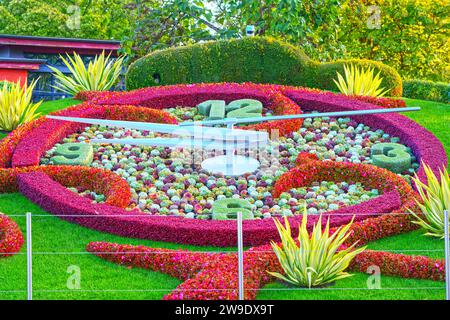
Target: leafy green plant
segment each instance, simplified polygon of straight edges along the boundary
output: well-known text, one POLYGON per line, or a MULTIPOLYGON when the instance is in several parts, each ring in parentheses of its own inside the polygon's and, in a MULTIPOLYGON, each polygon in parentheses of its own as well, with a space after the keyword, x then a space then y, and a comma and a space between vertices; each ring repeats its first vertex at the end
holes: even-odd
POLYGON ((379 71, 374 77, 374 69, 370 67, 366 69, 351 64, 350 66, 344 64, 344 72, 345 78, 338 72, 336 73, 338 78, 337 80, 333 80, 340 92, 346 95, 357 95, 366 96, 381 97, 385 95, 389 90, 384 90, 384 88, 379 88, 383 80, 379 71))
POLYGON ((3 85, 0 89, 0 130, 11 131, 13 130, 22 124, 33 120, 39 116, 36 112, 41 103, 41 101, 37 103, 32 103, 32 93, 37 81, 33 81, 30 85, 26 85, 22 87, 20 83, 8 83, 7 85, 3 85))
POLYGON ((423 217, 415 213, 411 210, 410 211, 416 219, 414 222, 426 230, 425 235, 443 239, 445 236, 444 230, 445 225, 444 212, 446 210, 450 210, 450 178, 448 172, 445 168, 439 171, 439 179, 427 164, 422 163, 427 177, 427 184, 423 183, 416 175, 413 179, 422 201, 416 201, 421 210, 423 217))
POLYGON ((322 230, 322 217, 320 216, 310 235, 307 229, 307 215, 305 210, 297 239, 293 238, 289 222, 285 216, 285 228, 279 220, 275 220, 276 225, 281 239, 281 246, 272 241, 271 245, 276 255, 285 274, 284 275, 276 272, 268 272, 273 276, 291 284, 298 286, 311 288, 331 283, 337 280, 351 276, 351 274, 344 272, 354 257, 365 250, 365 247, 355 249, 356 242, 348 247, 344 248, 343 245, 349 235, 349 230, 354 219, 347 225, 339 227, 334 233, 330 235, 329 218, 324 230, 322 230))
POLYGON ((54 73, 57 82, 56 89, 69 94, 74 95, 82 91, 100 91, 109 90, 117 81, 121 73, 124 57, 120 57, 113 61, 110 57, 110 53, 107 57, 104 52, 100 55, 95 57, 94 61, 90 61, 87 68, 82 59, 78 54, 74 53, 73 57, 67 55, 67 59, 61 57, 63 62, 71 72, 71 76, 66 75, 54 67, 50 66, 49 67, 54 73))
POLYGON ((403 80, 403 87, 404 89, 403 93, 403 97, 426 100, 441 102, 446 103, 450 103, 450 84, 442 82, 435 82, 423 80, 403 80))

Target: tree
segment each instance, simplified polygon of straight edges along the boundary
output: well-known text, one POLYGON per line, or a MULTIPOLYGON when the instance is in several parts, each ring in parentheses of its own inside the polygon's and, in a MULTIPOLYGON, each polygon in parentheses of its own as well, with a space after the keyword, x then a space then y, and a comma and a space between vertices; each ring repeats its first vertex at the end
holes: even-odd
POLYGON ((268 35, 283 39, 291 43, 302 47, 309 56, 321 60, 331 60, 342 56, 344 48, 338 41, 338 26, 342 18, 340 14, 340 0, 299 1, 293 0, 214 0, 217 10, 216 21, 222 24, 229 34, 242 34, 247 25, 255 25, 257 35, 268 35))
POLYGON ((450 3, 446 0, 369 0, 370 1, 349 1, 343 9, 345 18, 342 22, 341 27, 343 34, 341 40, 346 48, 346 56, 364 58, 381 61, 395 68, 405 78, 420 78, 438 81, 450 81, 450 42, 449 38, 450 32, 450 3), (380 16, 379 26, 368 26, 367 23, 373 14, 366 9, 374 5, 380 16))
POLYGON ((135 0, 126 5, 126 8, 130 17, 135 23, 132 34, 124 39, 124 47, 128 54, 138 57, 148 53, 154 50, 172 46, 193 43, 199 41, 213 39, 209 23, 212 18, 212 12, 204 6, 204 1, 196 0, 135 0))
POLYGON ((0 22, 0 33, 6 33, 26 35, 60 37, 90 38, 99 39, 120 39, 130 32, 129 21, 123 6, 133 0, 81 0, 77 1, 71 0, 3 0, 1 10, 2 22, 0 22), (8 22, 4 22, 3 15, 5 17, 8 22))

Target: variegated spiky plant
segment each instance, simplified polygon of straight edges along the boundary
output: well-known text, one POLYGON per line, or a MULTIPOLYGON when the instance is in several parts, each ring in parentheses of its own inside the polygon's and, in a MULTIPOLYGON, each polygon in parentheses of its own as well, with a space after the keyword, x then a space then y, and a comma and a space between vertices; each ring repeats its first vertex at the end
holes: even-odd
POLYGON ((357 95, 366 96, 381 97, 385 95, 389 90, 384 90, 384 88, 380 88, 383 79, 380 75, 380 71, 374 76, 374 69, 370 67, 366 69, 353 65, 348 66, 344 64, 344 72, 345 78, 337 71, 337 80, 333 79, 338 88, 340 92, 346 95, 357 95))
POLYGON ((427 183, 421 182, 417 175, 413 179, 422 201, 416 201, 423 215, 422 216, 410 210, 416 219, 415 223, 422 227, 427 231, 425 235, 443 239, 445 237, 444 210, 450 210, 450 180, 448 172, 445 168, 439 171, 439 180, 429 166, 422 162, 427 178, 427 183))
POLYGON ((104 52, 100 55, 95 57, 94 60, 89 62, 87 68, 82 59, 78 54, 74 53, 73 56, 67 55, 67 59, 61 56, 62 60, 72 74, 66 75, 59 70, 49 65, 49 67, 54 73, 56 80, 56 84, 55 88, 71 95, 75 95, 82 91, 100 91, 109 90, 117 81, 121 73, 124 57, 119 57, 114 61, 110 58, 110 54, 106 57, 104 52))
POLYGON ((349 231, 353 220, 347 225, 339 227, 334 233, 330 235, 329 218, 324 230, 322 230, 321 216, 313 228, 311 236, 307 229, 307 215, 305 210, 299 230, 298 240, 293 238, 289 222, 285 216, 285 226, 283 226, 279 220, 275 220, 276 225, 281 239, 281 246, 272 241, 272 247, 279 261, 284 273, 268 272, 273 276, 296 286, 312 288, 326 284, 351 276, 345 270, 353 259, 366 248, 355 248, 356 243, 346 248, 341 247, 350 234, 349 231))
POLYGON ((37 82, 37 80, 33 80, 30 85, 24 85, 22 86, 20 82, 16 83, 8 83, 0 87, 0 130, 11 131, 15 129, 22 124, 33 120, 40 116, 36 112, 41 103, 42 102, 34 103, 32 101, 32 93, 37 82))

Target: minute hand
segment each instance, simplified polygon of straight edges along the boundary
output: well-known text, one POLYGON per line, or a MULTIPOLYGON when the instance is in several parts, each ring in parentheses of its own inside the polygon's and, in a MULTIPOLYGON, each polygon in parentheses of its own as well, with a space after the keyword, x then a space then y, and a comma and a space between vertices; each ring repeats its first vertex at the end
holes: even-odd
POLYGON ((394 108, 384 109, 386 108, 364 110, 332 112, 316 113, 295 114, 291 115, 283 115, 275 116, 259 117, 237 118, 227 118, 219 120, 194 121, 178 123, 181 126, 204 125, 217 125, 231 123, 235 124, 260 122, 293 119, 297 119, 317 117, 329 117, 350 116, 355 115, 378 114, 400 112, 419 111, 421 107, 405 107, 401 108, 394 108))

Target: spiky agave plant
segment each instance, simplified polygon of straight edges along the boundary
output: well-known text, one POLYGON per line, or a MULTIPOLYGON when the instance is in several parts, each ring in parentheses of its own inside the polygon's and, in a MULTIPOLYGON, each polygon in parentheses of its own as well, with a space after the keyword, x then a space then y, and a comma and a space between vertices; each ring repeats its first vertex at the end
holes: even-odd
POLYGON ((344 72, 345 78, 337 71, 337 80, 333 79, 338 88, 340 92, 346 95, 357 95, 366 96, 381 97, 385 95, 389 90, 384 90, 384 88, 380 88, 383 79, 380 75, 380 71, 374 76, 374 69, 370 67, 366 69, 351 64, 350 66, 344 64, 344 72))
POLYGON ((71 73, 70 75, 65 75, 59 70, 51 66, 48 66, 54 73, 56 80, 56 84, 54 88, 71 95, 75 95, 82 91, 100 91, 109 90, 117 81, 121 73, 124 57, 119 57, 114 61, 110 57, 110 53, 107 57, 104 52, 94 58, 94 60, 89 62, 87 68, 82 59, 78 54, 74 53, 72 57, 67 54, 67 59, 61 56, 60 57, 71 73))
POLYGON ((448 172, 444 167, 443 170, 439 170, 439 180, 429 166, 422 162, 427 178, 427 183, 421 182, 417 175, 413 178, 417 190, 421 198, 421 201, 416 200, 417 203, 423 215, 422 216, 410 210, 416 220, 414 222, 426 230, 425 235, 443 239, 445 236, 445 227, 444 210, 450 210, 450 180, 448 172))
POLYGON ((33 120, 39 116, 36 112, 42 101, 35 103, 32 102, 32 93, 37 82, 37 80, 33 80, 30 85, 26 85, 22 86, 20 82, 16 83, 8 83, 7 85, 3 85, 0 89, 0 130, 11 131, 15 129, 22 124, 33 120))
POLYGON ((273 276, 296 286, 311 288, 331 283, 337 280, 352 276, 344 271, 349 265, 353 258, 365 250, 365 247, 355 249, 356 243, 343 249, 343 244, 350 234, 349 231, 354 219, 347 225, 339 227, 334 233, 330 235, 329 218, 324 231, 322 228, 321 215, 318 221, 314 226, 311 236, 307 229, 307 215, 305 210, 299 230, 298 240, 293 238, 289 222, 285 216, 285 228, 278 219, 274 219, 281 239, 281 246, 272 241, 271 245, 279 261, 284 273, 268 272, 273 276))

